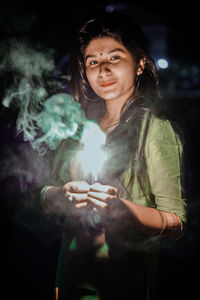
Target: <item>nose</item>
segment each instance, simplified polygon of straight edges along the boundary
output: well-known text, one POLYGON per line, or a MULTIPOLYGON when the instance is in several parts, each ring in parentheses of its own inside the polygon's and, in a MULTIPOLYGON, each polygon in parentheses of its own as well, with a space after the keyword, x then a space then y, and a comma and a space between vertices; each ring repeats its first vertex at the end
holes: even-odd
POLYGON ((99 66, 99 76, 105 76, 110 75, 112 71, 111 72, 111 67, 109 63, 105 62, 102 62, 99 66))

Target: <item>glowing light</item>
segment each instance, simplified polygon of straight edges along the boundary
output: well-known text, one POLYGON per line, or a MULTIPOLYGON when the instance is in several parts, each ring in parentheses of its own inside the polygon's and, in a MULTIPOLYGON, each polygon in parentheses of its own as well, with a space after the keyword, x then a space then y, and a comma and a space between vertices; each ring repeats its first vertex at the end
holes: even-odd
POLYGON ((168 68, 168 61, 166 59, 162 58, 163 59, 158 59, 157 63, 159 68, 164 69, 168 68))
POLYGON ((79 160, 83 169, 85 176, 92 175, 93 182, 97 180, 97 177, 101 170, 105 161, 106 157, 106 153, 103 148, 105 144, 106 140, 106 136, 105 134, 100 128, 97 124, 91 121, 89 121, 85 123, 85 128, 83 134, 81 138, 81 142, 83 145, 83 150, 80 151, 79 156, 79 160))
POLYGON ((105 7, 106 12, 110 13, 114 12, 115 9, 114 9, 113 5, 108 5, 107 7, 106 5, 106 9, 105 7))

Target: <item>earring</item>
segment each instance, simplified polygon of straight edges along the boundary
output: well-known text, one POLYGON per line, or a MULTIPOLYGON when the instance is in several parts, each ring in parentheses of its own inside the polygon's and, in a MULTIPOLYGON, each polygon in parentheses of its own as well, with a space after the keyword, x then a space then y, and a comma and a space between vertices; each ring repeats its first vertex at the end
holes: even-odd
POLYGON ((137 73, 137 77, 138 76, 142 74, 142 68, 140 67, 138 67, 137 73))

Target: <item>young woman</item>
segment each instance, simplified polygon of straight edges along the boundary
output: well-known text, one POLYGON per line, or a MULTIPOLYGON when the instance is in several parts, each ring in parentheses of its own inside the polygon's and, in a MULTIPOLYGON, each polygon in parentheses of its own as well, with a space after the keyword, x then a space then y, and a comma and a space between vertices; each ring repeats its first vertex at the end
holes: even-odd
POLYGON ((42 190, 42 204, 46 211, 60 214, 65 217, 65 222, 61 249, 58 266, 56 295, 58 299, 156 299, 158 270, 158 259, 159 239, 163 236, 175 238, 181 235, 186 221, 185 200, 183 195, 182 178, 183 174, 182 165, 182 157, 183 149, 180 138, 171 122, 165 118, 162 112, 158 89, 157 69, 153 61, 147 53, 144 35, 135 23, 122 16, 109 15, 91 20, 84 24, 77 36, 70 59, 69 70, 71 77, 71 91, 75 101, 80 102, 88 117, 97 119, 100 127, 107 135, 106 147, 109 154, 102 173, 97 183, 89 184, 81 174, 77 160, 73 158, 74 150, 77 146, 76 142, 68 140, 63 143, 57 151, 53 168, 54 182, 42 190), (90 211, 95 211, 100 218, 93 224, 90 211))

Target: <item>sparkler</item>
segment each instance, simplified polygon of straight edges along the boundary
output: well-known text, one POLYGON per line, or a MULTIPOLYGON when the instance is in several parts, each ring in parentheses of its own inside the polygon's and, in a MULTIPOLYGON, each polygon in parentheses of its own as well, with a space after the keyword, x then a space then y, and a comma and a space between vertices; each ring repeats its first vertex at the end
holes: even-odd
POLYGON ((104 163, 107 157, 104 147, 106 140, 106 135, 100 128, 97 124, 91 121, 87 121, 85 124, 85 128, 82 135, 81 140, 83 147, 79 154, 79 161, 81 165, 86 179, 91 184, 98 180, 98 176, 100 173, 104 163))
MULTIPOLYGON (((106 136, 104 132, 100 128, 97 124, 91 121, 85 122, 85 128, 82 135, 81 140, 83 147, 79 154, 79 162, 81 165, 86 180, 91 184, 98 180, 98 176, 100 173, 107 157, 104 147, 106 140, 106 136)), ((102 228, 100 216, 97 212, 96 208, 92 207, 88 212, 88 219, 91 226, 96 232, 101 232, 102 228)))

